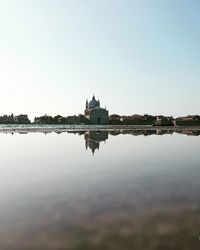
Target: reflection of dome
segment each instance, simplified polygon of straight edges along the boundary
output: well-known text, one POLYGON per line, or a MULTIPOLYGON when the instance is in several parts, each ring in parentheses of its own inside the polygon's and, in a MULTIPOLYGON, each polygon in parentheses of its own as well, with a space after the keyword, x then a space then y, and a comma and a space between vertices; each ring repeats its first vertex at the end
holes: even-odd
POLYGON ((99 149, 100 143, 97 141, 95 141, 89 140, 88 145, 90 149, 91 149, 93 154, 94 154, 96 149, 99 149))
POLYGON ((86 151, 88 147, 91 149, 93 154, 94 154, 96 149, 99 149, 100 145, 100 142, 105 141, 108 139, 108 131, 86 131, 85 134, 84 139, 85 137, 85 141, 86 151))
POLYGON ((99 101, 96 100, 94 95, 92 99, 89 103, 89 109, 92 109, 96 107, 99 107, 99 101))

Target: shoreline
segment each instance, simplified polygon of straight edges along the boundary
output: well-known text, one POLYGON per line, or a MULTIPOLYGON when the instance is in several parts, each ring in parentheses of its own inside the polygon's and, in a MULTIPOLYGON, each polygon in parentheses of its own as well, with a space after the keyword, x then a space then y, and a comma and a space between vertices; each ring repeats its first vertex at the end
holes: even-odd
POLYGON ((0 126, 0 133, 26 133, 37 132, 46 133, 55 132, 59 133, 66 132, 74 132, 95 131, 131 131, 136 131, 141 130, 148 131, 152 131, 156 130, 161 131, 175 131, 173 132, 180 131, 200 131, 200 126, 161 126, 139 125, 31 125, 33 124, 27 125, 23 125, 3 124, 1 125, 0 126))

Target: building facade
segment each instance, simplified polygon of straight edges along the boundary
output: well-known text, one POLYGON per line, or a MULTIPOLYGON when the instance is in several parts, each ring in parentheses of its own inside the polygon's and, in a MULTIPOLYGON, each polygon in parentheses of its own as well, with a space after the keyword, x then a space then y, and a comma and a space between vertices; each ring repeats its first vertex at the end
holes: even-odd
POLYGON ((95 99, 95 97, 94 95, 92 99, 89 103, 87 99, 86 102, 86 106, 85 113, 85 117, 89 120, 90 124, 105 125, 109 123, 109 114, 106 108, 101 108, 100 105, 100 101, 95 99))

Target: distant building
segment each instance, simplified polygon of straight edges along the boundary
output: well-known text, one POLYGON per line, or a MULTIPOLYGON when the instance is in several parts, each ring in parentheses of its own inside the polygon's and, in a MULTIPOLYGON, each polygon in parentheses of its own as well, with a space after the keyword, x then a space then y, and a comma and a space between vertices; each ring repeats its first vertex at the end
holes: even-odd
POLYGON ((13 114, 9 115, 5 115, 0 117, 0 123, 3 124, 14 124, 15 123, 14 116, 13 114))
POLYGON ((95 99, 95 97, 94 95, 92 99, 89 103, 87 99, 86 101, 85 118, 87 118, 89 120, 90 124, 94 124, 105 125, 109 123, 109 115, 107 110, 105 109, 107 108, 101 108, 100 105, 100 101, 95 99))
POLYGON ((167 117, 160 115, 156 117, 156 120, 154 124, 156 126, 174 126, 174 119, 171 115, 171 117, 167 117))
POLYGON ((29 124, 30 122, 29 117, 28 119, 28 115, 21 115, 15 116, 12 114, 10 115, 8 115, 0 116, 0 124, 29 124))
POLYGON ((14 117, 14 122, 18 124, 29 124, 30 122, 29 117, 28 119, 28 115, 19 115, 14 117))
POLYGON ((178 126, 199 126, 200 124, 200 116, 198 115, 189 115, 185 117, 179 117, 175 119, 175 125, 178 126))

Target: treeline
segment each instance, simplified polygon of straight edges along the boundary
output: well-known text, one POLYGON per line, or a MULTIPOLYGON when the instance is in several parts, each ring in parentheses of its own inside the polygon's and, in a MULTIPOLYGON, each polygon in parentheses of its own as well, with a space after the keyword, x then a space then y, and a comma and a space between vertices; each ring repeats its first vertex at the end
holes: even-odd
POLYGON ((173 125, 178 126, 200 126, 200 116, 198 115, 189 115, 185 117, 180 117, 175 119, 175 124, 173 125))
POLYGON ((58 115, 54 117, 46 115, 39 117, 35 117, 34 122, 36 124, 49 124, 53 125, 60 124, 70 125, 89 124, 89 120, 83 115, 76 115, 72 116, 64 117, 60 115, 58 115))
POLYGON ((112 125, 153 125, 155 123, 156 119, 156 117, 149 115, 137 115, 127 116, 123 115, 121 116, 117 114, 112 114, 114 115, 110 115, 109 119, 109 123, 112 125))
POLYGON ((28 117, 28 115, 21 115, 15 116, 12 114, 10 115, 8 115, 0 116, 0 124, 30 124, 31 122, 28 117))
MULTIPOLYGON (((171 116, 161 116, 163 115, 154 116, 146 114, 147 115, 134 115, 130 116, 114 114, 109 116, 109 124, 112 125, 142 125, 163 126, 200 126, 200 116, 198 115, 189 115, 185 117, 182 117, 174 118, 171 116)), ((59 115, 54 117, 45 115, 46 116, 37 117, 34 119, 34 123, 37 124, 64 124, 73 125, 78 124, 76 125, 83 124, 90 124, 90 122, 85 116, 80 114, 80 115, 69 116, 67 117, 63 117, 59 115)))
POLYGON ((137 115, 127 116, 114 114, 110 116, 109 123, 112 125, 144 125, 163 126, 200 126, 200 116, 198 115, 190 115, 183 117, 174 118, 171 116, 164 116, 160 115, 156 116, 148 115, 137 115))
MULTIPOLYGON (((130 116, 114 114, 109 116, 109 125, 141 125, 164 126, 200 126, 200 115, 190 115, 183 117, 174 118, 171 116, 166 116, 158 115, 160 116, 144 115, 132 115, 130 116)), ((79 125, 83 124, 87 125, 91 123, 84 115, 81 114, 77 115, 64 117, 60 115, 54 116, 55 117, 46 115, 34 118, 33 124, 47 124, 54 125, 58 124, 73 125, 79 125)), ((0 124, 30 124, 31 122, 27 115, 22 115, 15 116, 13 114, 9 115, 0 116, 0 124)))
MULTIPOLYGON (((36 124, 62 124, 71 125, 90 124, 90 121, 83 115, 63 117, 59 115, 58 115, 54 117, 46 115, 45 116, 37 117, 35 117, 34 122, 36 124)), ((152 125, 155 123, 156 119, 156 117, 148 115, 141 116, 137 115, 131 116, 122 116, 118 115, 114 114, 116 115, 111 115, 109 118, 109 124, 112 125, 152 125)))

